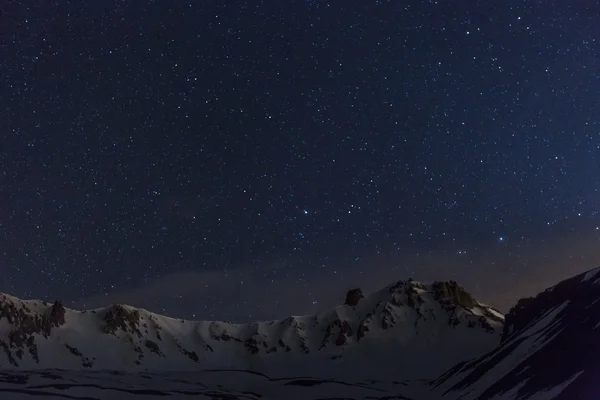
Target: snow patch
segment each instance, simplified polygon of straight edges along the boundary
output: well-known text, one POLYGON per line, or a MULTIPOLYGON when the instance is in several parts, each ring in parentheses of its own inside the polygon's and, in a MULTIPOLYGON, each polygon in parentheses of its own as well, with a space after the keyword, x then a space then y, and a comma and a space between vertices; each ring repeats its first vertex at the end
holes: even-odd
POLYGON ((584 275, 581 281, 584 282, 592 279, 596 277, 600 272, 600 268, 596 268, 596 269, 591 270, 584 274, 584 275))

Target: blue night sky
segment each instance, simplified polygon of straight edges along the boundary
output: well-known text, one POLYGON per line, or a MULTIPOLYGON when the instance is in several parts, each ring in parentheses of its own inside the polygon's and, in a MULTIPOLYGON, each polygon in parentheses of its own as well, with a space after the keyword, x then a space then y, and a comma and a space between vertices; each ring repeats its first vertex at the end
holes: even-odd
POLYGON ((61 299, 72 306, 87 307, 122 301, 174 316, 244 321, 312 312, 341 302, 346 290, 358 284, 368 292, 399 279, 455 279, 481 300, 505 310, 520 296, 529 295, 564 277, 600 265, 600 30, 596 24, 600 8, 595 2, 509 1, 166 1, 7 1, 0 6, 0 291, 28 298, 61 299))

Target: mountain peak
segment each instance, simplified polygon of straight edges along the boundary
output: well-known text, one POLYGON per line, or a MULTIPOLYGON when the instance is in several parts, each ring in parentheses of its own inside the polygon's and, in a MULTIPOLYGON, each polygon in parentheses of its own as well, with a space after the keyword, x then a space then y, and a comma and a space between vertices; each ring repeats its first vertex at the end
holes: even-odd
POLYGON ((189 321, 170 318, 126 305, 114 305, 94 310, 80 311, 67 309, 59 301, 52 304, 35 300, 22 300, 6 295, 0 295, 0 348, 0 367, 36 369, 41 368, 135 370, 140 368, 152 370, 176 369, 237 368, 280 374, 298 372, 314 367, 315 360, 330 360, 324 373, 335 374, 336 369, 348 373, 344 366, 352 369, 365 351, 380 362, 381 371, 390 371, 389 366, 399 359, 415 359, 410 371, 417 377, 431 372, 431 361, 442 351, 446 356, 438 366, 440 372, 454 363, 495 347, 499 342, 503 323, 502 315, 479 303, 455 282, 438 282, 428 285, 409 280, 397 282, 369 295, 358 288, 348 290, 344 304, 315 315, 295 316, 280 320, 237 324, 214 321, 189 321))
POLYGON ((436 281, 430 284, 425 284, 413 279, 405 281, 401 280, 374 295, 384 299, 392 305, 397 306, 405 306, 414 310, 421 317, 425 316, 424 312, 440 317, 442 313, 446 314, 450 325, 456 326, 464 322, 470 327, 480 326, 491 332, 495 332, 499 327, 503 326, 504 316, 498 310, 479 302, 469 293, 455 281, 436 281))
POLYGON ((360 288, 356 288, 348 291, 346 296, 345 305, 354 306, 356 306, 360 300, 364 298, 363 292, 360 288))
POLYGON ((472 295, 454 281, 449 281, 443 282, 437 281, 432 284, 432 289, 436 300, 443 302, 447 302, 469 309, 474 307, 479 304, 472 296, 472 295))

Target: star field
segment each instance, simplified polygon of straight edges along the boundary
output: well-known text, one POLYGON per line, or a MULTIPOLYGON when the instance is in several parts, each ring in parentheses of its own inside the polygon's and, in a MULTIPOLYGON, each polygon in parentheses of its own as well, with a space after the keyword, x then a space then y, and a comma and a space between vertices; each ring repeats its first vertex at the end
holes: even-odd
POLYGON ((336 304, 349 286, 357 283, 373 289, 398 279, 455 279, 488 302, 506 306, 533 287, 597 265, 600 261, 600 44, 596 24, 598 4, 527 1, 492 2, 380 1, 208 1, 5 2, 0 8, 0 290, 22 297, 59 298, 76 306, 95 306, 114 301, 124 301, 176 316, 238 320, 279 317, 336 304))

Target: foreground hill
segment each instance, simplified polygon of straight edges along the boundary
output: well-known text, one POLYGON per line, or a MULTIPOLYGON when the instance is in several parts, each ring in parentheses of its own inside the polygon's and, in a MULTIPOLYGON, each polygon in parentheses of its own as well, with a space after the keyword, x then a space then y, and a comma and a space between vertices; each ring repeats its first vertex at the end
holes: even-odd
POLYGON ((0 368, 14 370, 64 369, 68 370, 177 371, 219 368, 257 371, 275 376, 311 373, 322 377, 399 376, 403 379, 429 377, 442 372, 456 363, 489 351, 499 344, 504 320, 502 315, 493 309, 478 302, 454 282, 436 282, 428 286, 412 280, 398 282, 364 298, 360 289, 349 290, 345 304, 315 315, 295 316, 281 320, 241 324, 233 324, 215 321, 194 321, 174 319, 125 305, 116 305, 88 311, 78 311, 65 308, 60 302, 50 304, 35 300, 23 300, 0 293, 0 368), (364 369, 366 359, 370 364, 364 369))
POLYGON ((588 272, 563 281, 532 298, 521 299, 507 315, 501 344, 494 350, 478 358, 457 365, 432 383, 433 389, 429 396, 433 398, 471 400, 501 399, 570 400, 600 399, 600 267, 588 272))

